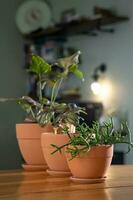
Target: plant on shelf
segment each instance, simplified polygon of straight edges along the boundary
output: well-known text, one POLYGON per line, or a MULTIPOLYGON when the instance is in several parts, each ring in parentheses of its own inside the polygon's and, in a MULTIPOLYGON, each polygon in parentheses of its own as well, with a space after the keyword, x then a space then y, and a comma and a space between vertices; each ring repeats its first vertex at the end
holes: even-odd
POLYGON ((67 159, 68 165, 72 173, 73 177, 72 179, 75 181, 79 180, 82 181, 101 181, 105 180, 105 176, 108 168, 110 166, 113 154, 113 145, 116 144, 127 144, 128 146, 128 152, 133 146, 133 144, 131 140, 131 135, 130 131, 126 122, 122 122, 120 130, 115 130, 114 127, 112 119, 110 121, 103 124, 102 125, 97 121, 93 123, 92 127, 90 127, 84 123, 80 124, 76 127, 76 131, 75 134, 69 134, 69 132, 67 132, 69 137, 69 141, 61 146, 57 146, 56 144, 52 144, 52 145, 55 149, 56 150, 51 153, 54 154, 57 152, 61 152, 62 148, 64 149, 65 146, 65 152, 67 159))

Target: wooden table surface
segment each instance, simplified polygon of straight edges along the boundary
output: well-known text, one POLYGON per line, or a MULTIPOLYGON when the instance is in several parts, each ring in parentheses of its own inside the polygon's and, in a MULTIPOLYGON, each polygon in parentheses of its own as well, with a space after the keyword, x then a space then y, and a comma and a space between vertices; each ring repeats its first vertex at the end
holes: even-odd
POLYGON ((67 176, 66 178, 54 177, 47 175, 46 172, 37 172, 15 171, 0 171, 0 200, 88 200, 86 199, 93 200, 133 200, 133 165, 121 165, 119 166, 111 166, 109 171, 107 180, 103 183, 91 184, 81 184, 73 183, 67 176))

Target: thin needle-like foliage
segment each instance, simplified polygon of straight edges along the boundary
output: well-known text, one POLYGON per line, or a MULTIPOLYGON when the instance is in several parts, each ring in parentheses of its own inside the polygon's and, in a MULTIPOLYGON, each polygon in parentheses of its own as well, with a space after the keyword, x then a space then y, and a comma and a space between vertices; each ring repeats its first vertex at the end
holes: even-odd
MULTIPOLYGON (((79 124, 76 129, 76 133, 75 134, 71 134, 71 136, 68 143, 63 145, 59 147, 55 145, 51 145, 54 147, 55 147, 55 151, 51 154, 57 153, 55 152, 60 151, 61 153, 61 149, 65 146, 67 147, 67 153, 68 151, 71 155, 72 160, 74 158, 80 154, 81 155, 87 153, 92 147, 97 146, 105 145, 122 144, 127 144, 128 146, 128 152, 130 151, 133 146, 133 144, 131 140, 131 133, 127 124, 127 122, 125 122, 121 123, 121 127, 120 130, 116 130, 114 129, 114 125, 112 119, 108 122, 106 122, 102 125, 97 121, 94 122, 91 128, 85 123, 79 124)), ((70 132, 69 135, 70 137, 70 132)))

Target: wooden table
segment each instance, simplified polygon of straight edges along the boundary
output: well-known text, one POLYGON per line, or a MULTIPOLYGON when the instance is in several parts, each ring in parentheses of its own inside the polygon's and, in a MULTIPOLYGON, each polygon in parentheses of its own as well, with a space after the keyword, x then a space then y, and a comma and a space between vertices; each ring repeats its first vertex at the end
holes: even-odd
POLYGON ((15 171, 6 171, 0 172, 0 200, 133 200, 133 165, 126 165, 124 166, 111 166, 111 167, 108 173, 108 179, 104 183, 90 184, 76 184, 70 181, 70 179, 66 177, 64 178, 56 177, 52 177, 46 174, 46 172, 37 172, 15 171))

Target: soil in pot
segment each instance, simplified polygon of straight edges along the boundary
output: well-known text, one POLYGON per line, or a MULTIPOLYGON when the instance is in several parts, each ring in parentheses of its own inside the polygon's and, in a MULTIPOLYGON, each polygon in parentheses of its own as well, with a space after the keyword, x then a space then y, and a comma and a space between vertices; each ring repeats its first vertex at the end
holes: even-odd
POLYGON ((50 145, 53 144, 54 144, 58 146, 61 146, 67 143, 69 139, 67 135, 63 134, 54 134, 49 133, 45 134, 42 134, 41 138, 41 142, 44 156, 49 169, 48 168, 48 173, 52 175, 70 175, 70 169, 69 169, 65 155, 65 149, 63 148, 61 152, 57 152, 53 154, 51 154, 54 150, 55 152, 55 148, 50 145))
POLYGON ((41 134, 47 132, 51 132, 53 131, 53 127, 50 125, 48 125, 44 127, 40 127, 38 124, 34 123, 26 123, 22 124, 16 124, 16 133, 19 146, 21 153, 26 163, 24 166, 24 169, 30 170, 29 169, 30 166, 31 170, 37 169, 37 165, 40 169, 40 170, 45 168, 46 170, 46 162, 43 155, 41 145, 41 134), (42 166, 43 164, 44 168, 42 166))
MULTIPOLYGON (((97 146, 93 147, 84 155, 80 155, 72 159, 71 158, 71 154, 66 152, 65 152, 67 159, 68 165, 72 174, 72 180, 75 181, 79 182, 80 178, 82 181, 81 181, 82 183, 85 178, 85 180, 87 179, 92 181, 92 179, 97 182, 100 180, 104 180, 106 176, 107 171, 111 163, 113 155, 113 146, 107 145, 103 145, 101 146, 97 146)), ((78 146, 78 148, 81 148, 81 146, 78 146)), ((72 146, 71 148, 73 148, 72 146)))

